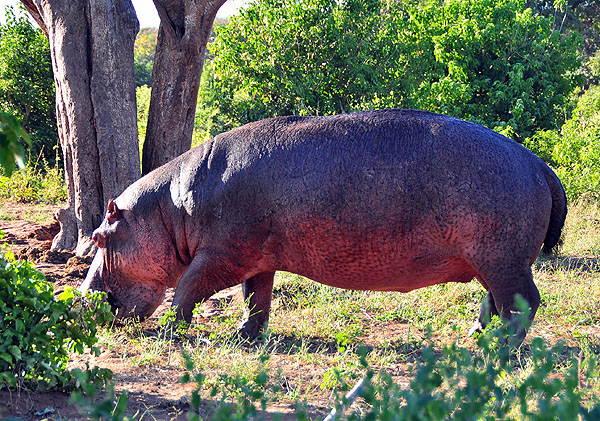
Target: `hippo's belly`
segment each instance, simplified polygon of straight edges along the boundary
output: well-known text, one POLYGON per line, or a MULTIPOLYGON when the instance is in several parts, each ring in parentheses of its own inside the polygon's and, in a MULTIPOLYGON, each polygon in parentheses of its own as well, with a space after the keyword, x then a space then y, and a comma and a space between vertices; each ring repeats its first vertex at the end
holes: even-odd
POLYGON ((469 282, 478 274, 460 255, 457 247, 451 247, 448 243, 444 244, 433 238, 424 236, 417 231, 412 235, 397 234, 399 230, 374 228, 369 233, 353 231, 348 226, 346 230, 325 232, 321 230, 315 234, 314 225, 312 230, 305 230, 295 235, 288 233, 288 239, 278 253, 276 269, 300 274, 320 283, 340 288, 360 290, 393 291, 407 292, 418 288, 446 282, 469 282))

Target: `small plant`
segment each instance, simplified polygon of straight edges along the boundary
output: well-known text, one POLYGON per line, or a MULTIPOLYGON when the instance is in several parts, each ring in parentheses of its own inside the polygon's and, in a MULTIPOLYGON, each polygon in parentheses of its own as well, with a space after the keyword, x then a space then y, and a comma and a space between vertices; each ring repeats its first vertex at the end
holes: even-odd
POLYGON ((73 392, 70 398, 70 403, 76 405, 81 413, 87 417, 94 420, 106 420, 119 421, 124 420, 137 419, 137 416, 130 418, 124 416, 127 407, 128 399, 127 391, 124 391, 115 398, 114 385, 109 379, 101 375, 106 373, 95 367, 84 371, 77 369, 71 371, 77 390, 73 392), (106 389, 104 395, 100 398, 102 390, 106 384, 106 389))
POLYGON ((141 356, 132 358, 133 365, 141 367, 156 364, 166 353, 167 359, 167 365, 171 365, 171 357, 174 346, 174 341, 177 337, 186 334, 189 325, 184 321, 176 321, 176 310, 172 308, 165 312, 165 314, 159 318, 159 322, 160 326, 155 334, 149 335, 145 334, 139 321, 133 320, 128 322, 129 326, 134 329, 136 338, 135 342, 139 344, 141 352, 141 356))
POLYGON ((352 345, 360 335, 364 334, 362 325, 358 323, 352 323, 342 328, 337 334, 336 332, 335 337, 337 344, 339 353, 343 353, 347 350, 348 346, 352 345))
MULTIPOLYGON (((72 289, 68 289, 55 298, 52 285, 46 281, 42 273, 34 269, 31 263, 24 261, 17 261, 10 252, 0 253, 0 328, 2 335, 0 342, 0 387, 41 390, 55 389, 64 390, 73 388, 73 377, 66 367, 70 352, 83 353, 87 347, 92 353, 99 355, 100 350, 94 346, 97 342, 96 334, 98 324, 109 320, 111 316, 109 306, 103 299, 103 295, 99 293, 88 293, 84 295, 72 289)), ((92 372, 106 380, 109 373, 102 371, 92 372)))
MULTIPOLYGON (((257 373, 250 378, 238 375, 234 376, 220 375, 210 388, 210 396, 214 398, 220 396, 219 402, 215 407, 206 409, 207 413, 205 418, 216 420, 231 420, 235 419, 242 420, 256 419, 257 415, 256 403, 260 403, 260 408, 264 411, 270 400, 266 394, 268 375, 265 365, 268 359, 268 355, 261 355, 260 360, 260 367, 257 373)), ((188 420, 200 420, 201 400, 200 396, 201 390, 207 386, 206 379, 202 373, 191 375, 194 370, 194 364, 190 356, 184 353, 185 364, 188 371, 181 379, 180 383, 188 383, 193 381, 196 385, 196 389, 192 393, 190 405, 192 411, 188 413, 188 420)))

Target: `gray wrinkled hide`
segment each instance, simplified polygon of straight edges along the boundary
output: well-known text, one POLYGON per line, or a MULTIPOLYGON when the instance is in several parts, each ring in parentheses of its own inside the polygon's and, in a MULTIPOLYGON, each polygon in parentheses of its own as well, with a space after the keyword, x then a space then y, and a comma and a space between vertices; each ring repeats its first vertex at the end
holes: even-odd
POLYGON ((432 113, 402 110, 388 110, 327 117, 286 117, 260 121, 228 132, 181 156, 132 184, 115 202, 119 210, 112 224, 107 217, 93 237, 104 240, 83 287, 105 290, 121 314, 149 315, 160 304, 166 287, 176 287, 174 302, 181 316, 189 321, 195 304, 211 296, 214 292, 242 283, 253 313, 241 330, 250 337, 258 334, 268 319, 274 271, 279 270, 293 272, 331 286, 356 290, 405 291, 449 281, 468 282, 475 277, 489 292, 478 327, 492 314, 502 313, 509 318, 516 294, 522 294, 536 314, 540 296, 533 282, 530 268, 542 246, 549 251, 558 241, 566 213, 566 198, 558 178, 543 162, 519 144, 481 126, 432 113))

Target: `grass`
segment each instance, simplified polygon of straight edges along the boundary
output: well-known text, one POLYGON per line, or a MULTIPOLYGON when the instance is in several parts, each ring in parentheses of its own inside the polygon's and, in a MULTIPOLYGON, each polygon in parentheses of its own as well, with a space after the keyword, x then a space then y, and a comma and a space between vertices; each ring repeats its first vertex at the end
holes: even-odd
POLYGON ((22 171, 16 170, 10 178, 0 174, 0 221, 13 221, 19 219, 39 224, 49 224, 55 221, 54 216, 55 207, 64 203, 68 197, 62 169, 55 167, 50 167, 45 163, 39 164, 28 164, 26 169, 22 171))
POLYGON ((15 171, 10 178, 0 174, 0 200, 22 203, 51 204, 56 204, 66 201, 67 197, 67 191, 62 169, 55 167, 50 167, 44 162, 40 165, 37 163, 29 164, 24 171, 15 171))
POLYGON ((50 205, 42 203, 40 204, 28 204, 25 206, 11 202, 0 203, 0 221, 13 221, 22 220, 43 225, 47 225, 55 222, 54 213, 59 203, 55 205, 50 205))

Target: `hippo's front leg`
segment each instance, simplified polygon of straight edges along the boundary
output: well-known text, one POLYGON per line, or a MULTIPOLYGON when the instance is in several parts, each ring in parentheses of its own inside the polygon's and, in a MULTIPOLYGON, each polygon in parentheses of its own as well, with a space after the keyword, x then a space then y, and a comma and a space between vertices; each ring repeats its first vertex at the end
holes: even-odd
POLYGON ((241 325, 239 331, 240 335, 245 338, 252 339, 256 338, 266 326, 268 322, 271 303, 272 292, 275 272, 261 273, 245 281, 242 285, 244 299, 248 307, 246 310, 246 319, 241 325))
POLYGON ((240 274, 228 270, 222 265, 216 265, 216 260, 207 253, 199 253, 194 258, 191 263, 178 282, 173 299, 172 307, 176 309, 176 314, 177 320, 184 320, 189 323, 191 322, 194 309, 197 303, 203 302, 219 291, 238 284, 242 282, 240 274))

